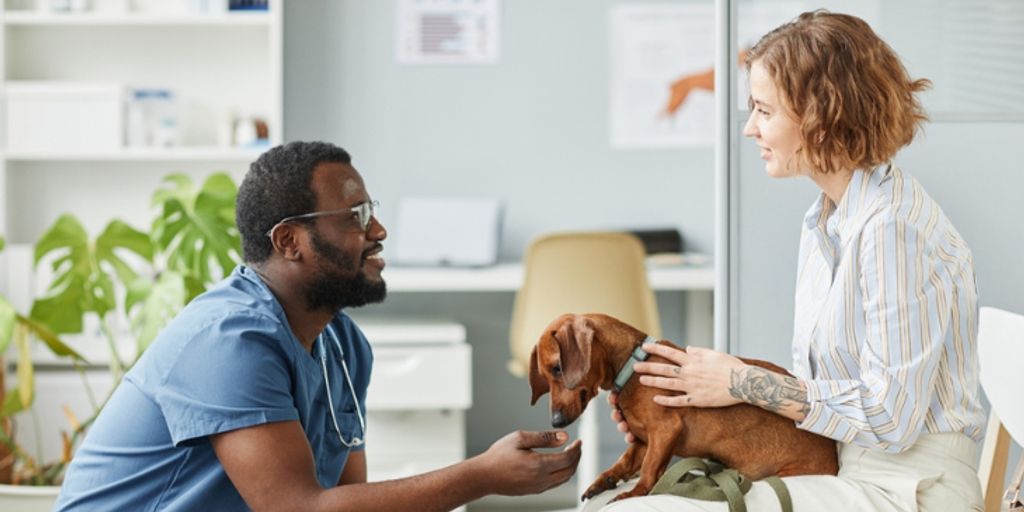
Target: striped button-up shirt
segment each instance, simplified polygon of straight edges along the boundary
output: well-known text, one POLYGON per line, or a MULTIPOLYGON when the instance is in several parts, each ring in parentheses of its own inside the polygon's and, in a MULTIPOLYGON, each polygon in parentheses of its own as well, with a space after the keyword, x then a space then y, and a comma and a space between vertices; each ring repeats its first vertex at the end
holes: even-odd
POLYGON ((978 298, 972 255, 961 236, 917 181, 891 165, 866 172, 856 170, 838 206, 823 193, 806 214, 802 231, 796 292, 793 349, 794 373, 806 382, 810 410, 798 427, 841 441, 888 452, 900 452, 910 447, 922 432, 961 432, 978 440, 985 420, 979 397, 977 349, 978 298))

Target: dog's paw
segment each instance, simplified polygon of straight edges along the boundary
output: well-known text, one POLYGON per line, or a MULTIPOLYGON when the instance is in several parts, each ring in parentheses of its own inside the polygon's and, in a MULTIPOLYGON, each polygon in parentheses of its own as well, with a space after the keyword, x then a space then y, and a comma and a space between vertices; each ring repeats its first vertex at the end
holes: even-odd
POLYGON ((616 502, 621 500, 630 498, 634 497, 643 496, 647 495, 647 492, 638 492, 635 488, 632 490, 620 493, 613 498, 609 503, 616 502))
POLYGON ((601 475, 589 486, 581 498, 584 500, 588 500, 601 493, 608 490, 613 489, 617 486, 618 479, 610 475, 601 475))

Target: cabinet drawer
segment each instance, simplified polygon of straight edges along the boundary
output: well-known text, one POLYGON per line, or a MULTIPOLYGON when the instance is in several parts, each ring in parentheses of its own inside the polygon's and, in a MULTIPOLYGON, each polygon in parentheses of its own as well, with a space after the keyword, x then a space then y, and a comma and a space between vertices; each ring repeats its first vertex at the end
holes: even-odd
POLYGON ((471 406, 471 350, 469 344, 421 346, 379 346, 374 349, 374 364, 367 399, 367 409, 372 410, 420 409, 465 409, 471 406))
POLYGON ((465 430, 464 413, 460 411, 371 411, 367 417, 367 444, 370 456, 374 459, 385 458, 403 461, 422 458, 452 460, 461 460, 465 453, 465 430))

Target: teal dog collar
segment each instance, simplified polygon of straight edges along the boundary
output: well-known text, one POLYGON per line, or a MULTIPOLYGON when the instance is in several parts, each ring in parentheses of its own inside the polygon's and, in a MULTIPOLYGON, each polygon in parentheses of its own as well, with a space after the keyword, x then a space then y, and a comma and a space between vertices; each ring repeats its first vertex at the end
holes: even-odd
POLYGON ((647 352, 643 350, 643 346, 658 341, 648 335, 642 342, 632 353, 629 359, 628 358, 618 373, 614 382, 614 390, 619 393, 632 376, 634 372, 633 366, 634 362, 643 362, 650 356, 647 352))

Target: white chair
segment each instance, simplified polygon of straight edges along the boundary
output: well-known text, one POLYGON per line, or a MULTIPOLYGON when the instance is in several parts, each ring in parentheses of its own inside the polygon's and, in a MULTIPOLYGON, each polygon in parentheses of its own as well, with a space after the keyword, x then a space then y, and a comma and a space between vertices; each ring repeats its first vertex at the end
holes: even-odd
MULTIPOLYGON (((512 318, 510 338, 513 359, 509 361, 509 372, 521 377, 527 375, 531 351, 544 328, 562 313, 582 313, 599 312, 614 316, 657 338, 661 331, 655 297, 647 279, 644 248, 638 238, 630 234, 618 232, 576 232, 552 234, 540 237, 530 244, 524 258, 524 282, 516 297, 512 318)), ((579 419, 579 437, 583 442, 583 451, 577 473, 577 499, 599 474, 598 408, 595 402, 604 398, 595 397, 579 419)))
POLYGON ((1020 366, 1024 358, 1024 316, 993 308, 983 307, 980 312, 979 323, 978 346, 981 385, 991 405, 991 410, 978 471, 984 495, 986 512, 998 512, 1001 508, 1010 448, 1015 441, 1020 446, 1024 440, 1024 373, 1020 366))

